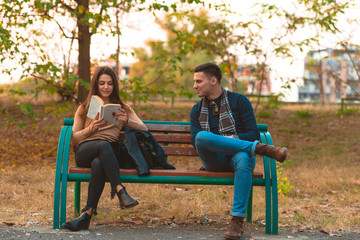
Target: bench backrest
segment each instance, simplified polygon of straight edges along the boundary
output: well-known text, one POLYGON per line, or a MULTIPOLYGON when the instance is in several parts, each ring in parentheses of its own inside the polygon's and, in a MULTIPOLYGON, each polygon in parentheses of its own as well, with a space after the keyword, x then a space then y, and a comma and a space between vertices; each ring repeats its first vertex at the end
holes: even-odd
MULTIPOLYGON (((191 144, 190 122, 183 122, 161 121, 146 121, 142 121, 147 125, 148 131, 152 133, 156 140, 163 145, 163 148, 167 156, 196 156, 198 155, 196 151, 191 144)), ((267 124, 257 124, 258 128, 260 132, 267 132, 267 124)), ((71 127, 73 123, 73 119, 65 119, 63 124, 71 127)))

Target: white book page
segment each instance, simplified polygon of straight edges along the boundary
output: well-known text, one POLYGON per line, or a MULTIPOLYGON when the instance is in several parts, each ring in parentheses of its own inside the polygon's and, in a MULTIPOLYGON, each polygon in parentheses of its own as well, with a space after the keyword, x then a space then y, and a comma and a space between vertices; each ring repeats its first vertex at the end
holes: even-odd
POLYGON ((87 117, 94 119, 97 113, 100 112, 102 104, 97 98, 96 96, 92 96, 91 99, 87 115, 87 117))
POLYGON ((114 124, 119 125, 120 121, 116 119, 116 113, 119 112, 119 108, 121 108, 121 105, 117 104, 108 104, 104 106, 102 106, 102 117, 103 117, 105 122, 109 124, 114 124))

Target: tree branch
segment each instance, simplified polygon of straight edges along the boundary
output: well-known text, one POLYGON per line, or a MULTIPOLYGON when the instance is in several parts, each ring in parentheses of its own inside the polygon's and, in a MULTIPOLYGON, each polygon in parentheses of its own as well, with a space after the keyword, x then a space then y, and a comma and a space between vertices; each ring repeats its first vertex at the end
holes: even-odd
POLYGON ((76 12, 74 11, 76 10, 72 8, 68 5, 62 1, 59 3, 61 3, 61 7, 66 10, 72 13, 76 12))
POLYGON ((159 75, 152 81, 143 86, 143 88, 145 88, 155 83, 160 80, 162 76, 170 67, 170 65, 167 65, 167 66, 161 74, 159 75))
POLYGON ((64 29, 60 24, 55 18, 50 16, 48 13, 44 13, 44 16, 46 16, 53 20, 58 26, 61 31, 65 37, 65 38, 72 39, 79 39, 75 37, 74 34, 72 36, 68 36, 65 32, 64 29))
MULTIPOLYGON (((103 12, 103 4, 101 4, 101 6, 99 14, 101 16, 103 12)), ((96 21, 95 28, 98 28, 100 24, 101 23, 97 22, 96 21)), ((93 34, 93 33, 92 31, 90 34, 90 38, 93 34)))
POLYGON ((354 61, 353 57, 351 55, 349 50, 346 45, 342 42, 341 43, 341 44, 344 48, 351 61, 352 64, 355 70, 359 80, 360 80, 360 74, 359 69, 354 61))
POLYGON ((74 93, 73 93, 67 89, 61 86, 60 85, 48 80, 49 79, 43 78, 45 77, 34 75, 36 74, 32 74, 30 75, 34 77, 34 78, 42 80, 48 84, 53 86, 59 90, 62 91, 68 95, 66 96, 68 96, 73 99, 77 102, 77 97, 75 97, 74 93))

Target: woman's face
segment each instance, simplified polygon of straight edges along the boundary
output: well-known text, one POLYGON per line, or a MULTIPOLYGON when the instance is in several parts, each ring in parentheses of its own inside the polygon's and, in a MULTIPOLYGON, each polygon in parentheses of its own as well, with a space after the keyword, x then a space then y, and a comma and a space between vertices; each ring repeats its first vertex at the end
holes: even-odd
POLYGON ((100 97, 103 99, 109 99, 109 98, 113 91, 114 85, 113 87, 113 82, 111 76, 106 74, 102 74, 99 78, 98 82, 98 86, 100 97))

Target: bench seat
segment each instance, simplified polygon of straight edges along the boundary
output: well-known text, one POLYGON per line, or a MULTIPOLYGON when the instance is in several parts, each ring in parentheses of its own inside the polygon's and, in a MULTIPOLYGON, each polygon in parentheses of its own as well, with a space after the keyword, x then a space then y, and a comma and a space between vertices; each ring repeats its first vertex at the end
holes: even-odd
MULTIPOLYGON (((123 182, 142 183, 156 183, 179 184, 206 184, 229 185, 233 184, 234 178, 234 173, 230 172, 212 172, 208 171, 188 170, 174 170, 154 169, 150 169, 150 175, 146 176, 137 176, 137 169, 120 169, 121 174, 120 177, 123 182)), ((70 176, 68 177, 68 181, 89 181, 91 172, 91 168, 70 167, 69 172, 70 176)), ((264 183, 263 174, 259 172, 255 172, 252 174, 253 178, 253 185, 260 186, 264 183)))

